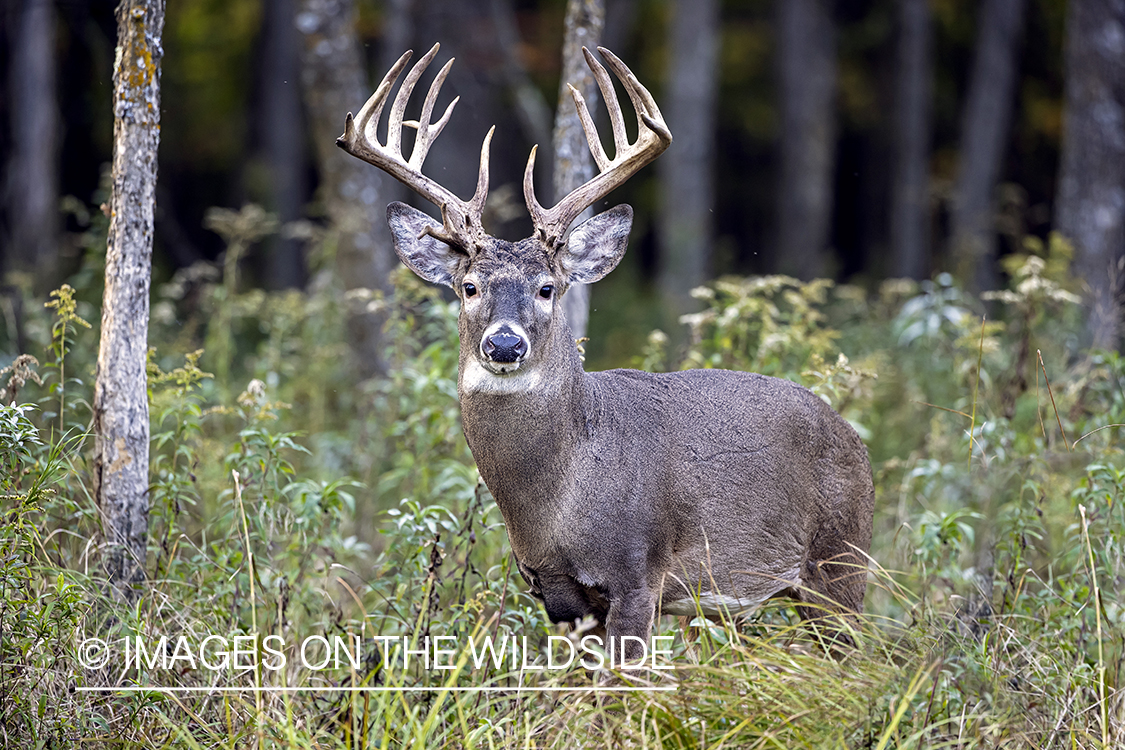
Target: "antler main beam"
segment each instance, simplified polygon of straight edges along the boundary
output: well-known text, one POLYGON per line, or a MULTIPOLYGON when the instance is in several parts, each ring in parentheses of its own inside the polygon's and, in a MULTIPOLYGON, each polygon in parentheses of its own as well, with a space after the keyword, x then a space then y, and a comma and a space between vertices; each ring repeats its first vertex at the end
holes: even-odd
POLYGON ((610 159, 605 152, 583 97, 576 88, 568 84, 590 149, 599 170, 599 174, 569 194, 551 209, 544 209, 534 196, 533 173, 537 147, 533 147, 526 167, 523 185, 525 200, 538 236, 552 252, 557 249, 570 225, 581 212, 606 195, 662 153, 672 143, 672 136, 651 94, 624 63, 610 51, 602 47, 597 48, 624 87, 637 114, 638 134, 637 141, 629 145, 621 109, 609 75, 588 49, 583 47, 584 58, 594 75, 607 107, 613 132, 615 151, 614 159, 610 159))
POLYGON ((454 98, 438 121, 431 122, 434 105, 454 60, 450 59, 441 69, 430 86, 419 121, 404 121, 405 108, 416 84, 439 50, 440 45, 436 44, 409 71, 394 100, 388 120, 387 143, 383 145, 378 142, 377 128, 391 89, 412 56, 412 51, 405 52, 392 67, 354 119, 351 113, 347 114, 344 133, 336 142, 340 148, 388 173, 440 208, 443 222, 441 229, 426 229, 427 233, 472 255, 488 240, 481 221, 489 185, 489 146, 495 128, 490 129, 483 142, 477 184, 473 198, 466 202, 435 181, 421 173, 421 168, 431 146, 446 125, 459 98, 454 98), (401 145, 403 127, 414 127, 417 132, 409 161, 403 158, 401 145))

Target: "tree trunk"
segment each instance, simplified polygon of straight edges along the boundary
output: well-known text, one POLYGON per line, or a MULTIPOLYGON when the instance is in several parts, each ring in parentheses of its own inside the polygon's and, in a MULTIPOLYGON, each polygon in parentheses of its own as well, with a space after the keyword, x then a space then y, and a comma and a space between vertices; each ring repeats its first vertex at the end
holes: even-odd
POLYGON ((415 0, 383 0, 384 18, 382 40, 382 49, 377 57, 379 71, 384 72, 389 70, 405 50, 411 47, 415 32, 413 12, 414 13, 415 0))
MULTIPOLYGON (((582 54, 582 46, 594 51, 599 43, 604 25, 605 9, 603 0, 568 0, 565 21, 562 74, 555 119, 553 141, 554 152, 553 183, 555 202, 594 177, 597 171, 567 84, 573 85, 585 99, 592 117, 596 118, 596 104, 600 97, 595 80, 582 54)), ((585 337, 589 315, 589 286, 576 283, 569 288, 563 299, 563 307, 573 336, 577 339, 585 337)), ((593 214, 592 207, 587 209, 573 222, 577 225, 593 214)))
MULTIPOLYGON (((336 265, 346 289, 381 290, 385 295, 393 292, 390 275, 397 265, 385 216, 386 205, 401 194, 382 172, 337 148, 334 140, 342 133, 345 114, 357 112, 373 91, 367 83, 356 33, 354 0, 299 0, 297 27, 302 39, 301 81, 320 174, 320 198, 337 236, 336 265)), ((385 315, 366 312, 354 312, 349 323, 349 335, 362 375, 369 377, 385 371, 381 329, 385 315)))
POLYGON ((677 142, 657 164, 660 176, 661 206, 659 217, 660 287, 676 316, 691 311, 693 304, 690 291, 707 280, 712 244, 714 196, 714 168, 719 40, 719 4, 717 0, 676 0, 669 32, 671 55, 668 77, 667 122, 677 142))
POLYGON ((615 0, 606 9, 604 29, 602 37, 602 44, 620 57, 628 53, 627 49, 633 37, 637 19, 637 0, 615 0))
POLYGON ((968 97, 962 120, 959 165, 951 218, 951 249, 956 272, 972 291, 979 292, 995 287, 997 276, 995 268, 995 235, 993 227, 993 194, 1001 172, 1011 123, 1017 80, 1018 53, 1026 0, 984 0, 979 16, 975 56, 969 82, 968 97))
POLYGON ((891 265, 888 270, 892 276, 926 279, 930 272, 930 157, 933 65, 929 0, 899 0, 899 27, 895 112, 896 137, 893 187, 891 199, 891 265))
POLYGON ((1118 346, 1121 329, 1121 298, 1125 285, 1125 90, 1125 3, 1120 0, 1071 0, 1067 19, 1064 128, 1055 227, 1075 244, 1075 265, 1079 276, 1087 282, 1088 326, 1094 347, 1111 349, 1118 346))
POLYGON ((778 0, 779 19, 778 42, 780 85, 780 181, 778 193, 778 237, 775 268, 780 272, 806 279, 826 273, 826 255, 831 227, 836 131, 835 99, 837 72, 835 30, 827 0, 778 0))
MULTIPOLYGON (((295 0, 271 0, 264 4, 261 51, 261 91, 260 114, 256 126, 268 177, 269 207, 283 223, 301 219, 305 195, 303 175, 305 142, 301 109, 299 48, 301 42, 295 28, 295 0)), ((294 239, 276 235, 268 241, 265 262, 267 286, 274 289, 302 287, 305 279, 305 266, 300 243, 294 239)))
POLYGON ((55 52, 56 18, 53 2, 46 0, 22 0, 15 15, 9 69, 10 113, 12 148, 8 163, 7 193, 9 236, 8 268, 34 273, 39 289, 49 288, 54 282, 58 252, 59 211, 58 179, 59 116, 56 98, 56 67, 55 52))
POLYGON ((550 167, 550 160, 541 157, 547 156, 544 150, 551 147, 551 114, 549 105, 540 90, 534 83, 519 56, 520 38, 512 0, 491 0, 492 16, 500 51, 504 58, 503 75, 505 86, 514 102, 515 114, 528 141, 539 146, 543 153, 537 161, 537 167, 550 167))
POLYGON ((114 143, 111 199, 100 344, 95 382, 93 485, 109 547, 106 568, 108 580, 132 597, 131 584, 143 580, 147 546, 149 466, 149 421, 146 366, 152 243, 160 122, 160 87, 161 37, 164 21, 164 0, 123 0, 117 9, 118 51, 114 74, 114 143))
MULTIPOLYGON (((511 105, 505 99, 507 71, 506 55, 498 50, 504 43, 494 3, 489 0, 428 0, 425 4, 419 3, 417 42, 420 51, 428 50, 436 40, 441 43, 441 52, 418 88, 427 88, 436 68, 453 56, 458 62, 451 69, 436 108, 444 108, 445 102, 457 95, 460 99, 451 123, 434 143, 427 157, 423 170, 456 195, 467 197, 473 195, 478 175, 478 159, 486 133, 493 125, 497 128, 490 156, 490 191, 482 220, 487 231, 496 236, 504 236, 512 216, 526 217, 519 191, 527 150, 512 147, 522 133, 511 105)), ((411 105, 418 111, 425 91, 416 91, 411 105)), ((421 201, 422 210, 434 212, 432 205, 421 201)))

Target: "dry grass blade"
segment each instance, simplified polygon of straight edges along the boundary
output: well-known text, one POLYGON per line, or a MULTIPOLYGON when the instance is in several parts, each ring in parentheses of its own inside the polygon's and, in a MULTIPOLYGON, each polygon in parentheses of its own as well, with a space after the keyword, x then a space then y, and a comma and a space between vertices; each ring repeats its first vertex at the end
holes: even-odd
POLYGON ((1112 424, 1108 424, 1090 431, 1086 433, 1079 438, 1075 440, 1071 447, 1075 448, 1079 442, 1103 430, 1118 427, 1125 427, 1125 424, 1121 423, 1116 423, 1112 424))
POLYGON ((972 419, 972 415, 958 410, 933 404, 927 402, 914 400, 913 402, 922 405, 959 415, 968 419, 972 419))
POLYGON ((1064 444, 1069 452, 1073 449, 1067 439, 1066 434, 1061 422, 1061 418, 1057 407, 1050 382, 1046 372, 1042 356, 1041 351, 1037 349, 1037 358, 1044 377, 1052 405, 1064 444))

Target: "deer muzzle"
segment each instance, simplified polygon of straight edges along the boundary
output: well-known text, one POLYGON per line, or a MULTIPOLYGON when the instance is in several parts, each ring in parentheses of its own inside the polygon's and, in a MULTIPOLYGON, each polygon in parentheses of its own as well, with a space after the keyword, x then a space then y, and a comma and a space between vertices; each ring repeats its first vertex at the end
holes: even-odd
POLYGON ((521 362, 527 354, 528 346, 526 339, 507 326, 503 326, 493 333, 487 335, 482 339, 481 350, 487 360, 494 363, 503 364, 511 364, 521 362))

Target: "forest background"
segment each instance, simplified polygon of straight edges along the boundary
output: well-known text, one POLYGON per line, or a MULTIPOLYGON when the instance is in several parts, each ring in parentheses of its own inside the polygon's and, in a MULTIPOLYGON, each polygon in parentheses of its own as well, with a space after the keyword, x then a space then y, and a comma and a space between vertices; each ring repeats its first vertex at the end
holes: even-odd
MULTIPOLYGON (((678 314, 694 309, 689 289, 724 273, 786 273, 805 279, 822 276, 869 285, 888 277, 930 278, 938 270, 954 271, 977 292, 997 285, 1000 256, 1022 250, 1025 236, 1045 240, 1053 227, 1072 239, 1094 209, 1080 207, 1087 194, 1065 190, 1067 173, 1083 173, 1088 194, 1120 191, 1119 151, 1085 162, 1062 159, 1066 93, 1063 54, 1067 5, 1063 0, 766 2, 657 2, 625 0, 607 4, 602 42, 623 57, 658 96, 678 139, 677 149, 611 200, 631 203, 638 212, 629 258, 597 301, 614 323, 591 340, 591 363, 597 367, 624 363, 637 351, 638 331, 656 323, 675 335, 678 314)), ((202 0, 169 5, 164 42, 162 125, 154 264, 157 281, 223 252, 223 239, 203 225, 206 209, 257 203, 285 222, 329 217, 346 198, 334 193, 331 145, 343 119, 326 101, 356 111, 401 50, 443 43, 444 55, 459 57, 446 91, 461 98, 455 126, 437 142, 427 166, 459 195, 474 186, 474 155, 488 126, 498 127, 492 171, 494 233, 514 240, 531 231, 516 189, 532 144, 548 150, 561 76, 564 2, 395 2, 317 3, 202 0), (322 51, 310 49, 320 20, 353 15, 345 39, 322 51), (327 85, 342 91, 317 97, 327 85)), ((0 102, 0 151, 7 155, 0 267, 40 293, 53 288, 80 264, 80 224, 73 210, 59 213, 60 197, 96 206, 112 142, 111 85, 115 24, 111 2, 21 0, 5 4, 0 102)), ((309 280, 307 240, 273 236, 251 250, 239 265, 245 284, 267 289, 302 288, 309 280)), ((1096 51, 1107 44, 1112 67, 1112 33, 1096 16, 1075 34, 1069 68, 1077 81, 1098 78, 1096 51)), ((372 217, 380 274, 393 265, 381 221, 383 203, 407 197, 392 179, 364 174, 358 189, 378 189, 378 201, 360 204, 372 217)), ((1122 254, 1120 219, 1103 240, 1079 246, 1080 277, 1103 279, 1122 254)), ((1120 108, 1120 83, 1109 78, 1093 97, 1120 108)), ((383 284, 365 268, 352 283, 371 288, 383 284)), ((540 158, 540 184, 550 184, 550 159, 540 158)), ((1082 119, 1079 91, 1069 117, 1082 119)), ((1099 127, 1119 129, 1109 111, 1099 127)))
MULTIPOLYGON (((143 580, 117 585, 93 466, 94 380, 105 267, 114 124, 113 69, 118 22, 111 2, 11 0, 0 13, 0 150, 4 171, 0 218, 0 444, 4 519, 0 538, 0 735, 46 747, 78 741, 143 746, 566 746, 577 731, 589 745, 888 747, 1111 747, 1125 739, 1122 695, 1125 467, 1117 426, 1125 421, 1125 363, 1119 352, 1125 255, 1125 9, 1118 0, 651 0, 518 2, 514 0, 199 0, 169 3, 164 20, 148 375, 152 430, 143 580), (495 123, 488 229, 511 240, 531 231, 517 184, 532 144, 540 144, 536 185, 557 184, 550 152, 560 98, 568 7, 652 89, 676 139, 670 151, 602 203, 634 206, 632 243, 621 268, 591 289, 586 367, 731 367, 791 378, 812 388, 854 424, 869 445, 878 491, 872 587, 859 650, 833 661, 782 602, 747 624, 701 622, 698 648, 678 642, 678 692, 625 697, 619 706, 514 691, 528 675, 457 670, 447 685, 513 688, 488 696, 442 692, 431 673, 386 673, 374 644, 351 673, 223 674, 224 694, 112 693, 114 685, 215 686, 204 670, 88 669, 77 650, 82 637, 211 633, 347 633, 547 636, 557 632, 512 576, 502 524, 460 435, 456 401, 456 303, 398 270, 383 217, 387 202, 413 198, 381 172, 338 151, 333 142, 400 52, 442 42, 439 62, 458 57, 439 104, 462 98, 424 169, 461 196, 471 192, 482 135, 495 123), (273 679, 288 685, 432 686, 408 697, 254 693, 273 679)), ((534 683, 560 689, 591 684, 580 669, 534 683)))

